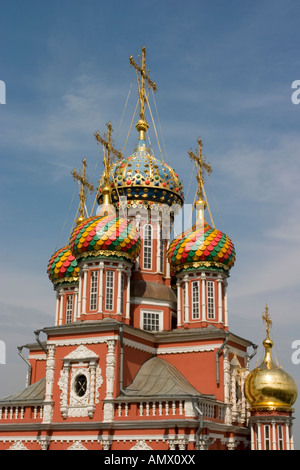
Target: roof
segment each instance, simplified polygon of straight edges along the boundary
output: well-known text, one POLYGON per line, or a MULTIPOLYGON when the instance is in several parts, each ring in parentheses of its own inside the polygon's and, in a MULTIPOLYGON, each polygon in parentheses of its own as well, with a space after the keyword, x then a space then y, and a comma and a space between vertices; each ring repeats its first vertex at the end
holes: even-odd
POLYGON ((0 403, 3 405, 7 404, 8 405, 12 403, 18 402, 22 402, 22 404, 42 402, 44 400, 45 392, 45 380, 44 378, 27 387, 21 391, 3 398, 0 398, 0 403))
POLYGON ((171 364, 157 357, 153 357, 145 362, 140 369, 131 384, 125 390, 126 395, 141 397, 157 397, 192 396, 198 397, 202 394, 193 387, 181 373, 171 364))

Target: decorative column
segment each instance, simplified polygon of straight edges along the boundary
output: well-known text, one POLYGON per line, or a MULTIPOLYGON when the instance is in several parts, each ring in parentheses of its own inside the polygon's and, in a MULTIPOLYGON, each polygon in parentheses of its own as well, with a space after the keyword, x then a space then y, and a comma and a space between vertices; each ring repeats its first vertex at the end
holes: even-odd
MULTIPOLYGON (((113 399, 113 394, 115 374, 115 346, 116 340, 107 340, 107 344, 108 350, 106 358, 106 395, 105 400, 109 400, 113 399)), ((113 421, 114 413, 114 404, 110 402, 104 402, 104 422, 109 422, 113 421)))
POLYGON ((223 281, 221 276, 218 276, 217 280, 218 286, 218 322, 221 323, 223 322, 223 316, 222 297, 222 283, 223 281))
POLYGON ((286 423, 286 450, 290 450, 290 442, 289 429, 289 425, 290 424, 286 423))
POLYGON ((206 319, 206 275, 203 271, 201 274, 201 291, 202 289, 201 298, 201 303, 202 317, 202 321, 205 321, 206 319))
POLYGON ((74 319, 76 322, 78 315, 78 288, 77 286, 74 290, 74 319))
POLYGON ((87 265, 84 265, 82 269, 83 273, 83 284, 82 303, 82 314, 86 314, 87 298, 87 279, 88 269, 87 265))
POLYGON ((60 304, 59 313, 59 319, 58 324, 61 325, 62 325, 63 319, 63 300, 64 292, 62 288, 59 292, 60 299, 59 304, 60 304))
POLYGON ((230 425, 231 423, 231 416, 230 395, 230 370, 229 353, 228 348, 224 348, 224 359, 223 363, 224 373, 224 401, 226 405, 225 416, 224 420, 225 424, 230 425))
POLYGON ((228 325, 228 299, 227 290, 228 284, 227 280, 224 280, 223 284, 224 288, 224 322, 226 328, 228 325))
POLYGON ((97 363, 95 359, 94 359, 90 361, 89 371, 90 369, 90 392, 88 408, 88 415, 91 419, 93 417, 95 409, 95 383, 96 371, 97 363))
POLYGON ((43 423, 52 423, 53 407, 53 403, 52 399, 53 395, 54 373, 55 367, 55 360, 54 356, 55 350, 55 345, 48 345, 48 352, 46 364, 46 378, 45 397, 44 404, 43 423))
POLYGON ((179 281, 178 280, 176 284, 177 286, 177 327, 181 326, 182 325, 181 320, 181 286, 179 281))
POLYGON ((117 310, 116 312, 119 316, 121 313, 121 282, 122 270, 122 266, 123 265, 119 264, 117 270, 118 275, 117 288, 117 310))
POLYGON ((157 243, 156 254, 156 272, 159 273, 161 272, 161 268, 160 270, 161 264, 161 247, 160 226, 159 221, 156 226, 156 239, 157 243))
POLYGON ((104 266, 104 262, 102 261, 100 261, 99 266, 99 276, 98 295, 98 313, 102 313, 103 311, 103 280, 104 266))
POLYGON ((58 292, 56 294, 56 305, 55 322, 55 326, 57 326, 59 321, 59 304, 60 296, 58 292))
POLYGON ((126 297, 126 309, 125 318, 129 320, 130 318, 130 287, 131 271, 129 268, 126 273, 127 277, 126 297))
POLYGON ((188 290, 189 284, 189 277, 187 276, 184 277, 185 287, 184 306, 184 322, 188 322, 189 320, 189 288, 188 290))
POLYGON ((272 427, 272 450, 276 450, 276 429, 275 422, 273 419, 271 423, 272 427))

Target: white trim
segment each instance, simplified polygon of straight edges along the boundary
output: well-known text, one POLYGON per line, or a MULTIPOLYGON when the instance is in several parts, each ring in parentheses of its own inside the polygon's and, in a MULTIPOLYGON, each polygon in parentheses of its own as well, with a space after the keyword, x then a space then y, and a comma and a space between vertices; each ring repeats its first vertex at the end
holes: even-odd
POLYGON ((173 308, 174 312, 176 309, 176 302, 169 301, 163 300, 156 300, 148 298, 135 297, 131 297, 131 304, 144 305, 163 306, 173 308))

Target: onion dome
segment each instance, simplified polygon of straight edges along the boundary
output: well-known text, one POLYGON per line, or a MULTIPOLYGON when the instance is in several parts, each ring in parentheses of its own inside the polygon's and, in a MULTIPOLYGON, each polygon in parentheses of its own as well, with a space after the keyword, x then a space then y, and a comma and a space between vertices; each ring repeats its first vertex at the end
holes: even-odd
MULTIPOLYGON (((147 206, 150 204, 166 204, 171 207, 174 203, 182 206, 184 199, 183 186, 178 177, 178 174, 167 164, 155 158, 146 146, 145 140, 140 139, 134 153, 130 156, 119 161, 113 165, 112 170, 113 177, 110 181, 112 203, 118 205, 120 196, 125 196, 129 205, 136 204, 142 204, 147 206)), ((100 187, 99 194, 98 203, 102 205, 102 190, 100 187)))
POLYGON ((246 398, 249 403, 252 410, 278 410, 293 411, 292 406, 296 400, 297 396, 297 387, 293 378, 285 371, 274 363, 271 356, 271 349, 273 345, 273 341, 267 337, 263 343, 265 350, 265 356, 263 362, 251 372, 248 375, 245 382, 244 390, 246 398))
POLYGON ((50 279, 54 285, 61 283, 72 282, 77 282, 79 274, 79 269, 77 261, 71 252, 70 248, 71 247, 67 246, 60 249, 53 254, 48 264, 47 272, 50 279))
POLYGON ((193 227, 176 238, 171 243, 168 252, 168 258, 172 267, 175 272, 202 267, 211 267, 228 271, 234 264, 236 256, 234 245, 227 235, 216 229, 211 227, 205 222, 200 224, 196 223, 193 227))
POLYGON ((75 228, 71 236, 70 246, 72 253, 76 259, 95 257, 110 257, 134 261, 139 254, 140 246, 140 238, 136 230, 134 223, 124 218, 116 218, 115 213, 108 213, 108 215, 102 216, 97 215, 89 218, 75 228))

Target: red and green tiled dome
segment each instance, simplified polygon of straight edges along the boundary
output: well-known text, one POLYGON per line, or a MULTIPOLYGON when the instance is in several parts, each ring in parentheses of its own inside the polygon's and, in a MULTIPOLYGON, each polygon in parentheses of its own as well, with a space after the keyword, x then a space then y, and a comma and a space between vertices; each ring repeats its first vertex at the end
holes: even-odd
POLYGON ((125 218, 116 217, 114 213, 103 216, 96 215, 87 219, 76 227, 71 236, 71 240, 70 244, 71 250, 76 259, 92 257, 113 257, 113 258, 129 260, 133 262, 138 256, 140 248, 140 238, 133 223, 125 218))
POLYGON ((176 272, 204 267, 211 267, 228 271, 234 264, 236 256, 234 246, 232 242, 227 235, 216 229, 210 227, 205 221, 204 226, 198 227, 195 225, 189 230, 173 240, 170 245, 168 252, 168 256, 172 269, 176 272))
POLYGON ((60 249, 53 254, 49 261, 47 271, 49 277, 53 284, 57 285, 56 284, 68 282, 77 282, 79 274, 79 269, 77 261, 71 252, 70 248, 71 247, 67 246, 60 249))

